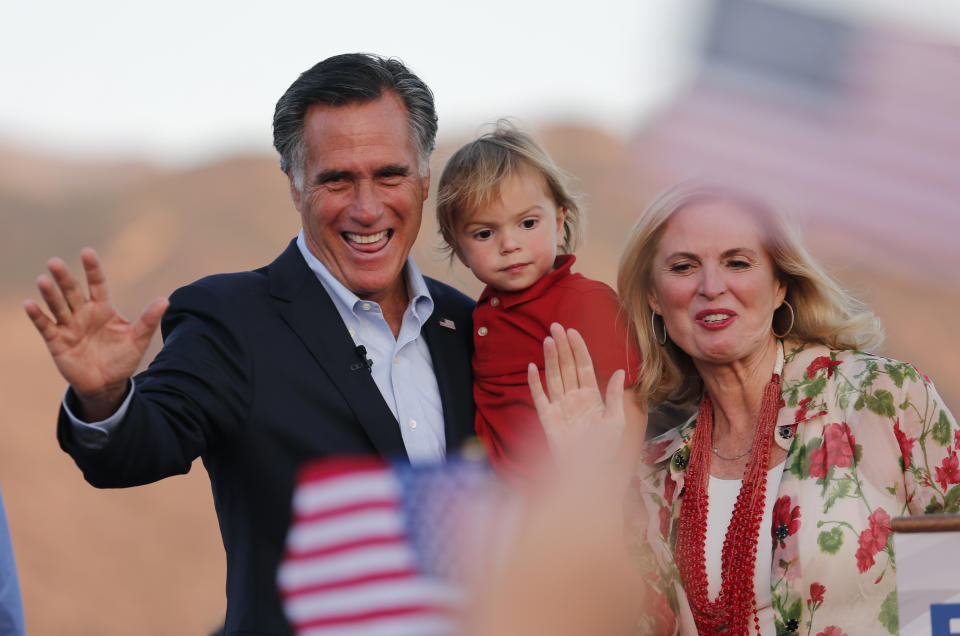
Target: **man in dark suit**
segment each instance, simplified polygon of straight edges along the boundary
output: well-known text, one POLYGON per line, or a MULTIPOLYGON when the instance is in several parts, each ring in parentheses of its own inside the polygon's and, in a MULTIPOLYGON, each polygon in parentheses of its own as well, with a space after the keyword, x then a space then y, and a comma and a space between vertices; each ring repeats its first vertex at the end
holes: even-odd
POLYGON ((429 183, 428 159, 434 144, 436 117, 429 88, 398 61, 358 54, 332 57, 303 73, 277 102, 273 137, 303 226, 300 234, 274 262, 255 271, 206 277, 150 304, 134 324, 120 316, 107 295, 105 278, 93 250, 82 251, 88 296, 60 259, 52 259, 37 285, 53 319, 31 301, 25 307, 69 385, 58 424, 58 440, 95 487, 127 487, 187 472, 196 457, 201 457, 210 477, 227 558, 227 634, 289 634, 274 583, 290 515, 290 499, 297 469, 307 458, 346 453, 406 457, 415 462, 440 460, 472 433, 473 409, 470 364, 472 301, 449 286, 422 277, 408 254, 418 232, 429 183), (146 371, 130 380, 160 319, 165 345, 146 371))

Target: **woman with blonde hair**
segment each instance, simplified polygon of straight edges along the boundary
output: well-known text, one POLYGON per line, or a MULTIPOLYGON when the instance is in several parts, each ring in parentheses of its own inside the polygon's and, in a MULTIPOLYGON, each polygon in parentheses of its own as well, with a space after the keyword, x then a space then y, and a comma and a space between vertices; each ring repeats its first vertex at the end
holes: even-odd
MULTIPOLYGON (((639 555, 658 571, 653 578, 674 609, 679 631, 686 634, 779 634, 840 635, 898 633, 894 563, 890 526, 892 516, 960 511, 960 431, 929 379, 911 365, 864 352, 882 340, 879 321, 824 274, 775 212, 751 196, 719 186, 685 183, 664 193, 647 208, 635 225, 620 263, 617 287, 642 357, 642 377, 633 389, 653 402, 699 400, 698 416, 646 444, 635 480, 643 506, 634 517, 633 541, 639 555)), ((592 378, 575 372, 586 354, 555 335, 545 343, 548 398, 533 375, 529 380, 551 447, 576 444, 572 429, 617 434, 616 411, 599 416, 600 395, 592 378), (584 408, 585 392, 594 404, 584 408)))

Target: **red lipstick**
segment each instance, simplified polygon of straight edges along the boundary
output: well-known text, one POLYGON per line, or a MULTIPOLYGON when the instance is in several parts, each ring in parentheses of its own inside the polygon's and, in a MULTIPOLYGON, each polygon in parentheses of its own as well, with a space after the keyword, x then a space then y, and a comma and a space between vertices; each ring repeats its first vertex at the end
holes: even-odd
POLYGON ((732 310, 725 308, 711 308, 702 310, 695 315, 695 319, 698 324, 708 329, 722 329, 732 323, 737 314, 732 310))

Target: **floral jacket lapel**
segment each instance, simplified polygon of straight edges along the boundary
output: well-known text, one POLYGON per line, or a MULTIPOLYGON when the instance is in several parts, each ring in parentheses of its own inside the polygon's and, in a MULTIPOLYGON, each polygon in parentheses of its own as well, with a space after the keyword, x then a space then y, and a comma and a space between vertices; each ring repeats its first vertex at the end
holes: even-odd
POLYGON ((825 347, 785 342, 785 362, 781 393, 781 409, 778 419, 776 441, 784 450, 789 450, 801 424, 828 412, 828 396, 824 389, 833 369, 840 364, 825 347), (817 373, 824 368, 828 373, 817 373), (786 432, 789 427, 793 434, 786 432))
POLYGON ((674 493, 678 496, 682 492, 687 464, 690 454, 690 446, 694 430, 696 426, 696 416, 693 416, 683 424, 671 430, 648 442, 641 453, 641 469, 638 476, 642 477, 646 473, 654 474, 662 471, 662 467, 666 464, 670 470, 663 471, 669 478, 668 482, 672 482, 667 491, 663 493, 666 505, 672 505, 674 501, 674 493))

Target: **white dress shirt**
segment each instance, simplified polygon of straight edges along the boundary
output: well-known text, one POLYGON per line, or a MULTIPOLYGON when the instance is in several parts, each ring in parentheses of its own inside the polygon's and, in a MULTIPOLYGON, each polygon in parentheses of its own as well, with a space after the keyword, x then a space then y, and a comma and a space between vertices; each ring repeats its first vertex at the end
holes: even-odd
POLYGON ((422 327, 433 312, 434 303, 422 275, 410 257, 404 269, 410 300, 403 317, 399 334, 395 339, 378 303, 362 300, 340 283, 307 248, 302 230, 297 239, 297 245, 306 262, 328 293, 355 343, 364 346, 373 365, 370 370, 384 400, 397 420, 407 453, 412 463, 437 462, 445 457, 445 434, 441 399, 428 346, 421 333, 422 327))

